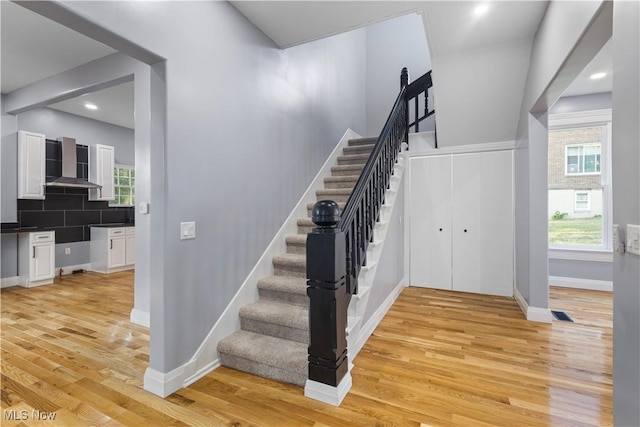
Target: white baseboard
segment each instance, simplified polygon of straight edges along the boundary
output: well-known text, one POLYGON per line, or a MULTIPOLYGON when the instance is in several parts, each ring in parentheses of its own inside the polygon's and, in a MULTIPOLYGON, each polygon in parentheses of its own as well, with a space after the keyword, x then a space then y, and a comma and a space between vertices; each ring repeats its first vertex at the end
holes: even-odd
POLYGON ((337 158, 348 144, 349 139, 361 137, 351 129, 347 130, 277 233, 219 318, 210 330, 190 361, 170 372, 180 376, 180 380, 175 379, 173 374, 161 374, 155 371, 145 375, 145 390, 161 396, 161 393, 171 390, 168 394, 195 381, 220 366, 218 359, 217 346, 220 340, 240 330, 240 322, 239 311, 241 307, 258 301, 257 281, 261 278, 274 274, 272 260, 274 256, 286 252, 286 237, 297 233, 297 219, 301 217, 307 217, 307 204, 315 200, 315 191, 324 188, 324 178, 331 176, 331 167, 336 164, 337 158), (170 381, 170 384, 159 384, 163 381, 170 381))
POLYGON ((18 276, 12 276, 14 277, 9 277, 0 279, 0 289, 2 288, 6 288, 20 285, 20 277, 18 276))
POLYGON ((598 280, 577 278, 554 276, 549 276, 549 286, 572 288, 581 289, 613 292, 613 281, 608 281, 598 280))
POLYGON ((310 380, 307 380, 305 385, 304 392, 305 397, 320 401, 335 406, 339 406, 350 389, 352 385, 352 377, 348 371, 344 378, 340 382, 336 388, 325 384, 310 380))
POLYGON ((360 329, 360 333, 355 341, 355 348, 349 350, 351 357, 355 358, 356 356, 384 317, 398 297, 402 291, 406 286, 405 279, 403 278, 373 314, 364 326, 360 329))
POLYGON ((67 266, 57 267, 55 270, 55 276, 68 275, 74 274, 73 273, 73 271, 80 270, 84 270, 89 271, 92 264, 88 263, 84 263, 86 264, 71 265, 67 266), (61 275, 61 271, 62 269, 62 273, 61 275))
POLYGON ((150 327, 150 313, 134 308, 130 312, 130 322, 141 326, 150 327))
POLYGON ((163 398, 178 390, 183 386, 185 375, 185 366, 181 366, 165 374, 151 368, 146 369, 144 377, 144 390, 148 391, 163 398))
POLYGON ((531 321, 547 323, 552 323, 552 314, 548 308, 530 307, 527 302, 516 287, 514 290, 514 296, 516 301, 520 307, 527 320, 531 321))

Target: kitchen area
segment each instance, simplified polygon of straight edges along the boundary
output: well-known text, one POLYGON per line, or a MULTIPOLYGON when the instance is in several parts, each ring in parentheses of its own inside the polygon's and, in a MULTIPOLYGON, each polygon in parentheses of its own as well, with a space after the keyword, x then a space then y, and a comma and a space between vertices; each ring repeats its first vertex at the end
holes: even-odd
MULTIPOLYGON (((75 138, 63 137, 52 139, 41 133, 17 130, 17 162, 16 173, 17 189, 15 221, 2 221, 2 287, 14 285, 32 287, 53 283, 54 276, 93 271, 106 274, 135 268, 135 171, 133 167, 115 164, 115 147, 102 144, 90 146, 77 143, 75 138)), ((68 114, 55 111, 54 115, 60 117, 68 114)), ((77 117, 72 120, 81 123, 84 119, 77 117)), ((102 126, 88 121, 87 125, 102 126)))

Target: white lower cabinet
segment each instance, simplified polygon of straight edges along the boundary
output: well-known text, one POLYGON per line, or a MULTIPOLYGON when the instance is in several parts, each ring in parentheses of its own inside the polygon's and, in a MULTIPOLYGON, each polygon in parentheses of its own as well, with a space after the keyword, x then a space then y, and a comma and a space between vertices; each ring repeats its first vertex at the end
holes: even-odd
POLYGON ((55 231, 47 231, 43 232, 22 233, 19 235, 18 248, 18 273, 20 280, 20 285, 27 287, 33 287, 52 283, 55 275, 55 231))
POLYGON ((415 286, 508 296, 513 296, 513 276, 514 236, 512 151, 485 152, 418 157, 411 159, 409 204, 410 226, 410 283, 415 286))
POLYGON ((135 258, 130 256, 128 249, 131 248, 135 251, 135 227, 91 227, 91 244, 90 248, 91 256, 91 270, 103 273, 111 273, 134 268, 135 258))

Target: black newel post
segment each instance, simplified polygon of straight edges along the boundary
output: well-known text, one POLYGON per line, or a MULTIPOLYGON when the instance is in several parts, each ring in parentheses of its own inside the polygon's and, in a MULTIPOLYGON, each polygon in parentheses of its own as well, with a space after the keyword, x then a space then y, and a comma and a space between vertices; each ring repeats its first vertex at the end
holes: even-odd
POLYGON ((310 301, 309 322, 310 332, 309 359, 309 379, 321 383, 336 387, 348 371, 346 332, 347 321, 346 266, 345 236, 338 226, 340 219, 340 210, 336 202, 326 200, 315 203, 312 212, 312 220, 317 227, 307 236, 307 292, 310 301))
MULTIPOLYGON (((406 95, 405 93, 404 108, 404 114, 406 123, 405 128, 405 133, 404 138, 406 143, 409 144, 409 129, 408 125, 409 123, 409 114, 408 99, 406 99, 406 95)), ((409 75, 408 70, 405 66, 401 71, 400 82, 401 86, 401 90, 409 85, 409 75)))

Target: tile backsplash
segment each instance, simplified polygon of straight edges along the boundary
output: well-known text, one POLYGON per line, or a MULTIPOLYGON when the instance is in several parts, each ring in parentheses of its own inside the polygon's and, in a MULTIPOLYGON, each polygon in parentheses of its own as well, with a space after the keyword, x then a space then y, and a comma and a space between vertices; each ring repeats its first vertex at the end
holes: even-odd
MULTIPOLYGON (((45 187, 45 200, 17 200, 18 222, 20 227, 42 227, 55 229, 56 235, 56 243, 64 243, 90 240, 90 229, 88 225, 119 223, 130 223, 134 221, 134 207, 109 207, 108 201, 88 201, 88 189, 52 187, 45 187)), ((58 141, 46 140, 46 175, 48 179, 61 176, 61 147, 58 141)), ((77 145, 78 177, 88 179, 88 147, 83 145, 77 145)))

